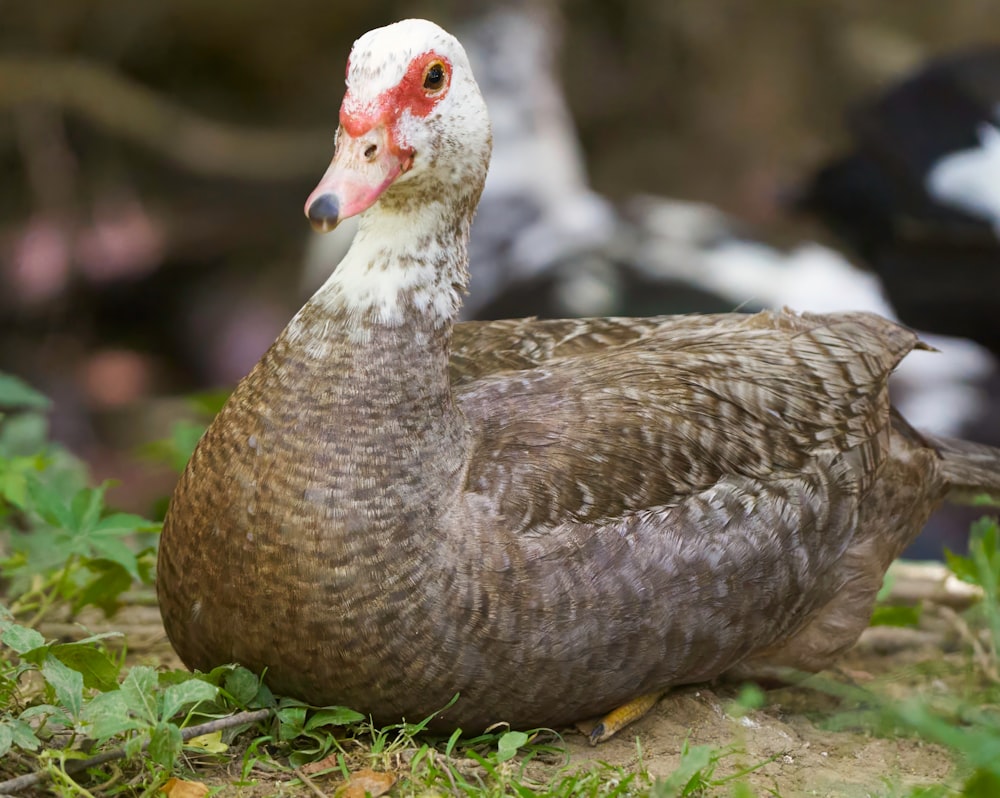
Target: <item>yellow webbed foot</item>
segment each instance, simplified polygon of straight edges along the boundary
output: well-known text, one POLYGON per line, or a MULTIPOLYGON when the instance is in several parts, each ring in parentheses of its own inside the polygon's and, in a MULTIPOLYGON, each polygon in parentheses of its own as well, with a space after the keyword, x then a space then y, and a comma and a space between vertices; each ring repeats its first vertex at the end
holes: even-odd
POLYGON ((658 691, 639 696, 620 706, 603 717, 589 734, 590 745, 596 745, 609 739, 626 726, 647 714, 666 691, 658 691))

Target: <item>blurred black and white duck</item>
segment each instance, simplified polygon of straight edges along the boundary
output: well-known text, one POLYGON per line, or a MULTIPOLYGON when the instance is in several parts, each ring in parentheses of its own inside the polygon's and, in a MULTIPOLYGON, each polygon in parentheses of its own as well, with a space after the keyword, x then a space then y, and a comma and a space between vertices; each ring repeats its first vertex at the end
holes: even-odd
POLYGON ((901 320, 920 329, 975 340, 1000 357, 1000 46, 988 46, 939 58, 852 111, 849 122, 855 150, 821 168, 801 191, 796 204, 800 209, 817 214, 861 256, 880 278, 901 320))

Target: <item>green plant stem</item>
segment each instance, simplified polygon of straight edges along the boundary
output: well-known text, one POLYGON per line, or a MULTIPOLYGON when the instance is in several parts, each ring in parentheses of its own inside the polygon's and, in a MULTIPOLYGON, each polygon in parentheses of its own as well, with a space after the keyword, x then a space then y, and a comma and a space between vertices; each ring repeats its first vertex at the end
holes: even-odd
POLYGON ((67 559, 65 564, 61 570, 59 578, 49 591, 42 593, 42 598, 37 612, 25 625, 31 628, 35 628, 54 606, 58 598, 63 592, 70 575, 75 569, 77 565, 78 555, 72 553, 67 559))
MULTIPOLYGON (((273 709, 258 710, 238 713, 234 715, 186 728, 181 730, 182 739, 186 741, 195 737, 246 723, 256 722, 265 720, 273 714, 273 709)), ((109 750, 85 760, 70 760, 65 762, 63 770, 67 775, 127 757, 124 748, 109 750)), ((42 770, 0 782, 0 795, 15 794, 32 787, 53 776, 48 770, 42 770)), ((148 740, 140 750, 145 751, 148 746, 148 740)))
POLYGON ((981 540, 975 543, 973 554, 986 597, 985 606, 985 612, 990 630, 989 643, 994 675, 1000 664, 1000 590, 998 586, 992 564, 981 540))
MULTIPOLYGON (((44 595, 45 583, 44 581, 41 586, 37 587, 32 586, 15 598, 10 598, 9 611, 12 615, 17 616, 37 608, 41 603, 41 599, 44 595), (37 601, 32 601, 35 597, 39 597, 37 601)), ((41 581, 40 574, 35 580, 41 581)))
POLYGON ((46 770, 42 772, 54 781, 66 787, 70 787, 76 793, 84 798, 96 798, 93 794, 73 779, 68 773, 65 760, 60 762, 61 767, 57 767, 54 762, 49 762, 46 770))

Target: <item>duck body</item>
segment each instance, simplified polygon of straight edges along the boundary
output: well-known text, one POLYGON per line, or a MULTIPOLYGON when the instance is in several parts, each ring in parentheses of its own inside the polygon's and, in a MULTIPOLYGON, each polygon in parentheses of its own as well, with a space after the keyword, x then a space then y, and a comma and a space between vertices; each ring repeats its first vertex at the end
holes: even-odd
MULTIPOLYGON (((182 660, 202 670, 231 660, 265 673, 273 690, 315 703, 357 706, 380 722, 421 719, 461 696, 439 722, 472 730, 502 719, 523 727, 559 725, 610 709, 636 694, 672 684, 703 681, 793 637, 851 582, 870 576, 865 591, 873 601, 882 573, 945 491, 932 454, 891 429, 884 380, 913 337, 876 317, 811 317, 766 313, 751 317, 713 316, 625 321, 540 323, 507 356, 539 365, 485 372, 469 378, 459 357, 449 362, 440 332, 420 341, 412 326, 377 330, 360 350, 337 345, 350 331, 317 314, 308 321, 330 334, 329 347, 296 345, 287 331, 235 393, 206 435, 178 488, 164 536, 158 577, 174 599, 164 603, 164 618, 182 660), (847 386, 829 378, 853 367, 858 337, 874 348, 877 367, 847 386), (874 508, 902 526, 869 540, 857 532, 874 508), (635 366, 628 378, 610 382, 608 373, 626 353, 635 366), (860 574, 852 558, 859 549, 877 557, 860 574), (341 390, 317 390, 333 373, 344 376, 341 390), (884 333, 896 334, 898 352, 880 353, 884 333), (898 478, 890 497, 877 478, 887 472, 898 478), (827 348, 840 345, 843 360, 827 362, 827 348), (893 460, 893 446, 908 452, 913 462, 893 460), (602 341, 614 334, 627 339, 610 350, 602 341), (747 439, 748 428, 772 438, 747 439)), ((865 612, 844 619, 854 630, 825 641, 834 651, 803 652, 803 666, 849 645, 868 621, 865 612)), ((489 324, 458 325, 458 340, 495 335, 489 324)))
POLYGON ((913 333, 870 313, 799 315, 790 312, 639 319, 523 320, 453 324, 465 282, 467 234, 489 156, 489 126, 460 44, 431 23, 410 21, 365 35, 352 50, 345 102, 334 163, 306 205, 314 226, 333 227, 343 214, 362 213, 358 235, 343 262, 238 387, 205 434, 179 483, 163 528, 157 584, 165 627, 183 662, 202 671, 233 660, 264 674, 272 690, 318 704, 350 705, 381 723, 422 720, 460 696, 431 726, 474 731, 503 720, 517 727, 559 726, 604 712, 651 691, 713 678, 743 664, 760 662, 818 669, 852 643, 866 624, 885 569, 951 489, 1000 488, 997 452, 956 442, 938 445, 913 431, 891 410, 885 383, 898 361, 919 344, 913 333))

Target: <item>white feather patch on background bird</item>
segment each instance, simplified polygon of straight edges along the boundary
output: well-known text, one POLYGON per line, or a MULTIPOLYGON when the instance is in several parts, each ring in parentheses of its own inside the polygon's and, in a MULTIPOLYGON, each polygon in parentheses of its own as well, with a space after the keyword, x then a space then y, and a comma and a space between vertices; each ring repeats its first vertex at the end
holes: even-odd
POLYGON ((993 124, 983 123, 977 129, 980 147, 961 150, 939 160, 927 174, 926 185, 928 192, 942 203, 952 205, 987 221, 992 225, 996 234, 1000 238, 1000 128, 993 124))

